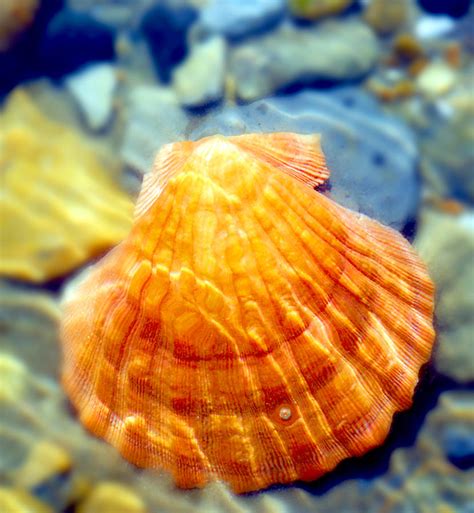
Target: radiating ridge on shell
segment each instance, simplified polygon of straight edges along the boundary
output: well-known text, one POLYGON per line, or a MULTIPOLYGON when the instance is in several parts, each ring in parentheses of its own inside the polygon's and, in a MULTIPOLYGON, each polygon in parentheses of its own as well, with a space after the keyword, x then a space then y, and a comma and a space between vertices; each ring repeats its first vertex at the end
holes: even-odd
POLYGON ((97 264, 65 305, 61 333, 64 354, 63 383, 86 428, 116 446, 123 456, 138 466, 164 469, 172 474, 178 487, 199 487, 214 479, 225 480, 237 493, 257 490, 278 483, 315 479, 333 468, 344 458, 360 455, 384 442, 394 413, 410 406, 421 366, 428 360, 433 342, 433 287, 423 264, 403 236, 362 215, 344 209, 313 189, 329 177, 318 137, 278 132, 225 138, 221 136, 167 145, 158 153, 152 173, 146 176, 136 208, 135 221, 129 236, 97 264))

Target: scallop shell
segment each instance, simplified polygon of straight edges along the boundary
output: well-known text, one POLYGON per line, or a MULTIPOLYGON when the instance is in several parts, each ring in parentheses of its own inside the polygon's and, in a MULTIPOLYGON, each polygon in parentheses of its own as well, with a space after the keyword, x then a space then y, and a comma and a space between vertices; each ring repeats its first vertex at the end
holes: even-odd
POLYGON ((127 239, 107 255, 95 268, 66 303, 62 326, 64 385, 86 428, 116 446, 125 458, 139 466, 167 469, 181 488, 200 487, 214 479, 226 480, 236 492, 246 492, 300 479, 312 480, 335 467, 342 459, 363 454, 385 440, 394 412, 409 408, 421 365, 429 358, 433 341, 433 286, 421 261, 400 234, 362 215, 344 209, 311 188, 327 180, 328 174, 317 136, 278 133, 229 137, 217 136, 165 146, 157 156, 152 174, 146 176, 136 209, 134 225, 127 239))

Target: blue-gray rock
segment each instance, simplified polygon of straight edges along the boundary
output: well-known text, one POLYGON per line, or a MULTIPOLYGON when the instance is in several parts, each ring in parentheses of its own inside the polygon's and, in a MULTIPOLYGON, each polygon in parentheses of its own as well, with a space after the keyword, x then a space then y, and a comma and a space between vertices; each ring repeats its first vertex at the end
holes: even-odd
POLYGON ((91 62, 112 60, 115 56, 115 32, 113 28, 97 20, 87 13, 67 9, 63 9, 54 16, 48 25, 41 41, 39 53, 39 59, 42 67, 48 75, 58 77, 73 71, 85 64, 91 62))
POLYGON ((242 101, 252 101, 294 84, 311 84, 319 82, 338 82, 359 79, 369 72, 377 61, 379 53, 377 38, 368 26, 356 20, 342 21, 331 20, 312 27, 304 29, 286 25, 268 35, 257 38, 238 46, 231 52, 230 69, 235 82, 237 95, 242 101))
MULTIPOLYGON (((455 110, 452 115, 446 118, 433 117, 430 128, 423 133, 421 139, 421 147, 423 156, 422 169, 424 177, 433 189, 439 194, 443 196, 453 197, 474 206, 474 118, 473 113, 474 109, 464 106, 455 110)), ((469 79, 472 88, 472 70, 469 79)))
POLYGON ((426 11, 430 13, 437 14, 444 14, 456 18, 464 16, 467 14, 472 4, 472 0, 418 0, 418 4, 426 11))
POLYGON ((416 215, 419 195, 419 187, 416 172, 417 151, 411 131, 397 119, 385 115, 371 98, 352 88, 324 94, 308 91, 289 96, 261 100, 247 105, 224 109, 218 114, 210 115, 188 134, 194 139, 216 133, 227 135, 256 132, 290 131, 304 133, 321 133, 323 147, 329 167, 332 171, 330 182, 331 187, 329 195, 337 202, 353 210, 361 212, 397 229, 401 228, 416 215))
POLYGON ((129 93, 126 103, 126 123, 121 152, 122 160, 127 166, 141 174, 150 170, 156 153, 162 145, 168 143, 184 139, 185 130, 188 124, 188 116, 181 108, 177 98, 172 89, 162 87, 141 85, 134 87, 129 93))
POLYGON ((274 26, 281 20, 285 11, 285 0, 211 0, 201 11, 199 22, 200 28, 205 32, 221 34, 231 39, 236 39, 268 29, 274 26))
POLYGON ((162 81, 167 82, 171 79, 171 70, 175 65, 183 60, 187 53, 187 34, 189 29, 197 17, 197 10, 183 1, 162 0, 151 7, 143 16, 141 24, 141 29, 148 44, 155 63, 156 70, 158 75, 162 81))

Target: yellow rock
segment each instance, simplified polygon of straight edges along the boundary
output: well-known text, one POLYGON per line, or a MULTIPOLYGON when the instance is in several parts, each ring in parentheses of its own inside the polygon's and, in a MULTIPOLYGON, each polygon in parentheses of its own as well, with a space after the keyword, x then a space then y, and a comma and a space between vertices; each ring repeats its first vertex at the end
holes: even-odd
POLYGON ((355 0, 289 0, 289 7, 292 14, 299 18, 310 19, 316 19, 337 14, 349 7, 355 0))
POLYGON ((51 508, 32 496, 28 493, 22 490, 4 487, 0 487, 0 511, 3 513, 54 513, 51 508))
POLYGON ((409 4, 407 0, 371 0, 364 13, 364 17, 368 24, 377 32, 381 34, 389 34, 399 29, 406 22, 409 12, 409 4))
POLYGON ((77 513, 147 513, 147 509, 142 499, 136 495, 134 491, 119 483, 111 482, 102 482, 96 486, 82 504, 77 508, 77 513))
POLYGON ((49 441, 43 440, 35 444, 23 465, 12 473, 12 478, 17 486, 30 489, 40 485, 56 475, 62 474, 66 472, 71 468, 72 462, 68 453, 61 447, 49 441))
POLYGON ((25 383, 27 375, 27 371, 23 363, 10 354, 1 352, 0 355, 0 402, 5 401, 14 401, 23 396, 25 389, 25 383))
POLYGON ((23 91, 17 90, 11 94, 3 111, 0 115, 0 174, 2 182, 2 193, 0 197, 0 274, 39 283, 65 274, 119 242, 130 229, 133 205, 131 199, 115 185, 94 149, 75 131, 58 123, 49 120, 23 91))

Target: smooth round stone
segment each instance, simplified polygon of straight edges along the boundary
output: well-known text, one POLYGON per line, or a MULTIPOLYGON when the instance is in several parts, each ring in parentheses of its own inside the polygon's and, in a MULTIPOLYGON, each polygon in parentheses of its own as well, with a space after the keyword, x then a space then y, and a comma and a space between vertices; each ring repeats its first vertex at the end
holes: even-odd
POLYGON ((449 66, 445 63, 440 61, 438 62, 435 61, 422 70, 418 76, 416 82, 419 91, 426 96, 432 98, 448 93, 455 85, 457 78, 456 72, 449 66))
POLYGON ((371 0, 366 8, 364 12, 364 17, 368 24, 377 32, 381 34, 389 34, 399 29, 407 21, 410 6, 408 0, 371 0))
POLYGON ((268 29, 275 25, 283 16, 285 8, 285 0, 210 0, 201 11, 199 21, 200 29, 204 32, 221 34, 231 39, 236 39, 268 29))

